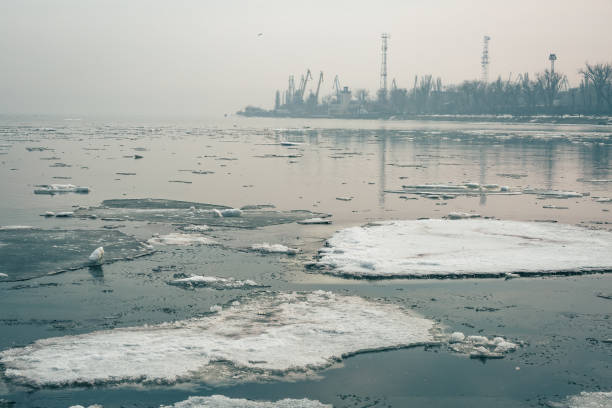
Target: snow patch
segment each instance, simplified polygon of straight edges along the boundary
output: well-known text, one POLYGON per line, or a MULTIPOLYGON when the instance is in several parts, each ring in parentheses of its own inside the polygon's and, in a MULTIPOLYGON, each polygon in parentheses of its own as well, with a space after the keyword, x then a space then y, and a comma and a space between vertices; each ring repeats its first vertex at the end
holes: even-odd
POLYGON ((388 221, 366 226, 343 229, 332 236, 325 247, 319 250, 319 261, 313 265, 335 275, 372 278, 401 277, 490 276, 505 276, 508 272, 523 275, 561 272, 574 273, 612 269, 612 232, 588 229, 561 224, 472 219, 468 220, 450 220, 428 219, 413 221, 388 221))
POLYGON ((307 399, 285 399, 273 402, 265 401, 255 401, 244 399, 229 398, 221 395, 214 395, 207 397, 197 397, 193 396, 184 401, 178 402, 170 406, 162 406, 161 408, 237 408, 332 408, 332 405, 324 404, 320 402, 307 399))
POLYGON ((307 376, 317 370, 332 366, 344 357, 361 352, 427 344, 434 342, 434 323, 396 305, 370 301, 359 297, 337 295, 330 292, 317 291, 309 293, 281 293, 261 292, 237 305, 229 305, 217 313, 203 317, 163 324, 99 331, 87 334, 41 339, 26 347, 8 349, 0 352, 0 362, 4 367, 4 375, 15 382, 37 386, 61 386, 73 384, 99 384, 124 382, 171 383, 193 379, 218 384, 247 381, 281 380, 307 376))

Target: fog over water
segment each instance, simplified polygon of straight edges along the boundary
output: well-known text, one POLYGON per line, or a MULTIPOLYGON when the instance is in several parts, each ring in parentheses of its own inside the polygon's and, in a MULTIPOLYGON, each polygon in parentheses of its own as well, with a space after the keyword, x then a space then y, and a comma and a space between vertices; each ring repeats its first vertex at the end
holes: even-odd
POLYGON ((490 35, 490 78, 540 71, 548 66, 548 54, 554 51, 558 55, 557 69, 566 74, 572 87, 578 84, 578 71, 586 62, 607 62, 610 58, 609 50, 611 2, 603 0, 593 0, 583 4, 570 1, 466 1, 387 1, 380 5, 365 1, 309 2, 279 1, 152 1, 5 0, 0 3, 0 54, 2 58, 0 81, 0 113, 114 114, 138 114, 162 116, 199 116, 232 113, 249 104, 272 107, 275 89, 285 89, 289 74, 301 75, 308 68, 326 73, 321 95, 331 94, 332 78, 338 73, 343 84, 354 88, 367 88, 373 96, 379 85, 380 59, 380 33, 391 33, 389 52, 389 80, 396 78, 400 86, 409 87, 415 75, 433 74, 446 84, 479 77, 483 34, 490 35))

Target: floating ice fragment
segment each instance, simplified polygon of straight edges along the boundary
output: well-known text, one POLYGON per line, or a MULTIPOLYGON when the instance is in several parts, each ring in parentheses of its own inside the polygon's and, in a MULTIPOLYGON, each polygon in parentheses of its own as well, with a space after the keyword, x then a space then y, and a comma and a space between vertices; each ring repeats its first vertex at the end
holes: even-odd
POLYGON ((264 243, 260 244, 253 244, 251 247, 252 250, 264 253, 284 253, 290 255, 294 255, 298 253, 299 249, 290 248, 284 245, 280 244, 275 244, 264 243))
POLYGON ((0 352, 0 362, 3 367, 3 376, 13 381, 37 387, 79 384, 102 384, 128 382, 165 383, 194 379, 213 384, 290 379, 307 376, 335 364, 344 357, 363 352, 434 343, 433 322, 397 305, 375 302, 358 297, 337 295, 329 292, 318 291, 309 293, 282 293, 260 292, 237 306, 227 306, 217 313, 198 318, 155 325, 107 330, 78 335, 41 339, 26 347, 12 348, 0 352))
POLYGON ((604 230, 595 230, 560 224, 473 219, 467 220, 451 220, 428 219, 412 221, 387 221, 361 227, 348 228, 336 232, 319 251, 319 260, 313 265, 327 273, 343 276, 371 278, 416 277, 440 278, 457 276, 478 277, 503 277, 507 273, 518 273, 522 276, 540 274, 563 273, 567 274, 612 270, 612 233, 604 230))
POLYGON ((0 278, 4 278, 8 277, 8 275, 4 273, 0 273, 0 278))
POLYGON ((460 332, 453 332, 450 337, 450 343, 457 343, 462 342, 465 338, 465 337, 464 333, 460 332))
POLYGON ((63 212, 57 212, 55 215, 55 217, 64 218, 72 217, 74 214, 74 212, 70 211, 65 211, 63 212))
POLYGON ((211 238, 207 237, 197 234, 192 234, 170 233, 171 234, 157 236, 153 237, 147 241, 149 244, 166 245, 179 245, 184 246, 197 244, 208 245, 212 245, 217 243, 211 238))
POLYGON ((103 262, 104 252, 104 251, 103 247, 99 247, 93 251, 88 258, 91 263, 95 263, 99 264, 103 262))
POLYGON ((212 209, 213 216, 219 218, 223 218, 223 214, 217 209, 212 209))
POLYGON ((483 346, 479 346, 474 348, 472 352, 470 354, 470 358, 483 358, 492 359, 503 358, 503 354, 492 351, 483 346))
POLYGON ((217 313, 222 311, 223 310, 221 306, 219 305, 214 305, 210 307, 210 311, 214 313, 217 313))
POLYGON ((324 404, 318 401, 306 399, 285 399, 273 402, 265 401, 255 401, 244 399, 229 398, 221 395, 214 395, 205 397, 197 397, 193 396, 184 401, 178 402, 170 406, 163 406, 159 408, 250 408, 332 408, 332 405, 324 404))
POLYGON ((332 223, 331 219, 325 219, 317 217, 298 221, 296 222, 299 224, 307 225, 318 224, 330 224, 332 223))
POLYGON ((25 230, 34 229, 36 228, 32 226, 20 225, 10 225, 6 226, 0 226, 0 230, 25 230))

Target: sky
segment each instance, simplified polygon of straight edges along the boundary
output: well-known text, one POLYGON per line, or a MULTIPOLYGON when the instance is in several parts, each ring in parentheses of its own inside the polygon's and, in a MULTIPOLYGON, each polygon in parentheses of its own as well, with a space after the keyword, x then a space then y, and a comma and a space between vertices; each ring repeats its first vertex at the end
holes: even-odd
POLYGON ((557 53, 556 70, 566 74, 571 85, 579 84, 578 70, 586 63, 612 62, 612 0, 505 0, 412 0, 366 1, 218 0, 0 0, 0 114, 121 115, 195 116, 233 113, 249 104, 272 108, 276 89, 286 89, 289 74, 295 75, 297 82, 309 67, 316 79, 321 70, 325 75, 320 95, 331 94, 334 75, 338 75, 342 86, 368 89, 373 96, 380 83, 381 33, 389 32, 388 70, 389 84, 394 77, 400 87, 410 87, 416 75, 430 74, 448 84, 479 78, 483 36, 490 35, 490 79, 515 77, 522 72, 536 73, 548 67, 548 54, 557 53))

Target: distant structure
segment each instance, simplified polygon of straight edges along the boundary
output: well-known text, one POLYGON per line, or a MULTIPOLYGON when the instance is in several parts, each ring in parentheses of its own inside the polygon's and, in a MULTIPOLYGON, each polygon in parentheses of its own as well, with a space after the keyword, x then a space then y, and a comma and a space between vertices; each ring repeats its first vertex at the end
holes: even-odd
POLYGON ((488 83, 488 76, 489 58, 489 54, 488 45, 491 38, 491 37, 485 35, 483 39, 483 48, 481 60, 482 74, 482 81, 486 83, 488 83))
POLYGON ((387 62, 388 40, 391 36, 387 33, 383 33, 381 36, 382 42, 382 46, 381 50, 382 54, 381 70, 380 79, 380 94, 384 100, 386 99, 387 91, 387 62))
POLYGON ((554 72, 554 68, 555 62, 557 59, 557 58, 556 54, 552 53, 549 56, 549 60, 551 64, 551 74, 555 73, 554 72))

